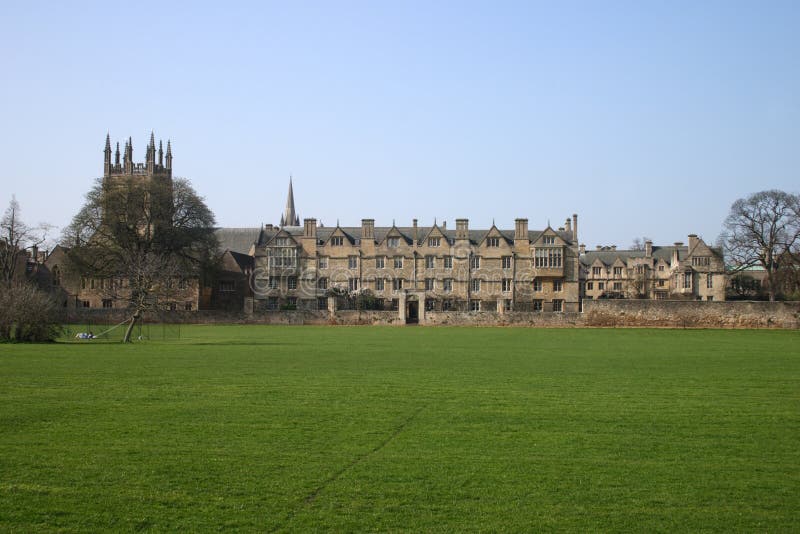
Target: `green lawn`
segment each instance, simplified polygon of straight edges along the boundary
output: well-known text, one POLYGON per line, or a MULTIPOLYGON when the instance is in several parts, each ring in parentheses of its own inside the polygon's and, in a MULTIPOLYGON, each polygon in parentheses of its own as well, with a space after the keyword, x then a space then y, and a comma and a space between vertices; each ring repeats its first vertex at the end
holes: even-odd
POLYGON ((123 344, 95 342, 0 346, 0 531, 197 530, 519 531, 542 530, 605 531, 787 531, 800 529, 800 333, 785 331, 618 330, 580 329, 182 326, 179 340, 123 344))

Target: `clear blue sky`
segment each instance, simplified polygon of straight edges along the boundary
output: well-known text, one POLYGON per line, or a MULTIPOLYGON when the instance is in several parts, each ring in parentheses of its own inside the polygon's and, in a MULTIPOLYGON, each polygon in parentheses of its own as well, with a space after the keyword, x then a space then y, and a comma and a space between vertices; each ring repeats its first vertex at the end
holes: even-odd
POLYGON ((15 192, 27 221, 66 225, 101 169, 106 131, 117 141, 133 136, 135 161, 142 161, 150 131, 174 144, 174 174, 189 178, 224 226, 254 226, 279 220, 291 171, 300 218, 313 216, 327 224, 359 225, 361 218, 375 218, 378 225, 407 224, 416 216, 422 224, 468 216, 472 227, 512 227, 514 217, 529 217, 531 229, 559 225, 575 211, 579 214, 580 240, 591 247, 601 244, 629 245, 634 237, 645 235, 667 245, 694 232, 713 242, 734 199, 768 188, 800 190, 800 2, 796 1, 580 2, 296 2, 214 3, 130 2, 70 3, 5 2, 0 9, 0 155, 0 202, 4 207, 15 192))

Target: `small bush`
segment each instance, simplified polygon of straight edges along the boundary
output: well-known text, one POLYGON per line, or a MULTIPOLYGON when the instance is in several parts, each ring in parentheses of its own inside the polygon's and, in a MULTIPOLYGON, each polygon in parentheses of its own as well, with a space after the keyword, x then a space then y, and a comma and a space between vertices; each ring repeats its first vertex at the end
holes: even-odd
POLYGON ((29 284, 19 284, 0 291, 0 341, 35 342, 53 341, 59 334, 61 329, 59 309, 49 295, 29 284))

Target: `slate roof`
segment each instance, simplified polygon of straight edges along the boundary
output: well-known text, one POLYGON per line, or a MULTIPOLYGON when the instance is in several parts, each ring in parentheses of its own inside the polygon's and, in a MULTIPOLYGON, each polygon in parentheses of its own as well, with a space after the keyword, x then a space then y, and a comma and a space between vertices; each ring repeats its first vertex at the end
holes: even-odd
POLYGON ((215 231, 218 241, 220 251, 228 250, 232 252, 236 252, 242 254, 248 254, 251 247, 257 240, 261 229, 257 228, 219 228, 215 231))
MULTIPOLYGON (((630 259, 641 258, 645 257, 645 250, 598 250, 591 251, 587 250, 586 253, 580 256, 580 260, 583 265, 588 266, 592 264, 598 259, 605 265, 612 265, 618 258, 625 262, 630 259)), ((677 248, 679 262, 687 258, 689 253, 688 246, 654 246, 652 248, 652 257, 657 260, 661 259, 670 264, 674 253, 677 248)), ((713 253, 721 257, 722 254, 721 250, 715 247, 709 247, 713 253)))
MULTIPOLYGON (((325 243, 338 228, 353 242, 361 239, 362 227, 327 227, 317 227, 317 240, 325 243)), ((275 227, 271 230, 262 229, 257 241, 259 246, 263 245, 281 230, 294 237, 302 237, 305 229, 301 226, 285 226, 281 228, 275 227)), ((382 243, 391 230, 395 228, 405 239, 407 244, 412 244, 414 232, 414 227, 402 226, 403 227, 374 227, 374 238, 377 243, 382 243)), ((468 234, 471 244, 476 245, 482 242, 491 229, 469 229, 468 234)), ((433 226, 417 226, 417 236, 419 240, 424 239, 432 230, 433 226)), ((455 242, 456 230, 451 228, 446 229, 438 228, 451 243, 455 242)), ((507 230, 497 229, 509 244, 513 244, 514 230, 507 230)), ((561 231, 554 231, 567 243, 573 243, 571 232, 561 231)), ((544 231, 528 231, 529 238, 532 242, 537 240, 544 231)))

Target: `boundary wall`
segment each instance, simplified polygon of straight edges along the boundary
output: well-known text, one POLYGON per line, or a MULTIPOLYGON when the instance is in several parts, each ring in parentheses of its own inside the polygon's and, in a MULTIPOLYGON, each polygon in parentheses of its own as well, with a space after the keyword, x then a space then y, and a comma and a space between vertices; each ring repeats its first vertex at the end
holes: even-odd
MULTIPOLYGON (((427 311, 419 315, 419 324, 431 326, 515 326, 538 327, 659 327, 682 328, 761 328, 800 329, 800 302, 727 301, 723 302, 630 300, 585 300, 582 312, 499 312, 491 311, 469 312, 459 311, 437 312, 427 311)), ((220 324, 336 325, 407 325, 403 311, 331 310, 266 311, 253 313, 212 311, 176 311, 144 314, 144 321, 151 323, 220 324)), ((65 323, 115 324, 128 320, 130 316, 125 309, 65 309, 65 323)))

